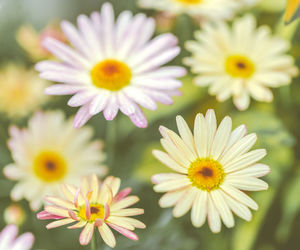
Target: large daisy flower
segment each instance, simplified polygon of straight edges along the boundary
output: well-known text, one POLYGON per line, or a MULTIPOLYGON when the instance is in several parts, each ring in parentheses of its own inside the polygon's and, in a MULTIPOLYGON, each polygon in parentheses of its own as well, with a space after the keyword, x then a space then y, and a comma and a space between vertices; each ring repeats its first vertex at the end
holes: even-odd
POLYGON ((39 209, 42 204, 43 197, 46 195, 53 195, 58 193, 58 187, 61 182, 79 183, 82 175, 88 175, 92 173, 103 175, 106 171, 106 167, 102 166, 102 162, 104 158, 102 151, 103 146, 101 141, 95 141, 91 142, 92 132, 91 128, 83 128, 79 130, 74 129, 71 120, 66 121, 62 112, 57 111, 42 113, 37 113, 31 118, 27 129, 20 129, 14 126, 10 127, 10 138, 8 144, 11 151, 14 162, 4 167, 4 174, 10 179, 18 181, 11 192, 12 199, 16 201, 24 198, 29 201, 32 209, 35 210, 39 209))
POLYGON ((140 107, 141 106, 154 111, 157 107, 156 102, 167 104, 172 104, 171 96, 179 95, 178 88, 183 84, 175 78, 185 75, 185 68, 172 66, 160 67, 179 54, 180 48, 176 46, 178 40, 171 34, 163 34, 150 41, 155 27, 153 18, 148 18, 143 14, 139 14, 133 17, 131 12, 127 11, 121 12, 115 24, 113 10, 111 4, 105 3, 102 8, 101 13, 93 12, 90 19, 84 15, 78 16, 78 31, 70 22, 62 21, 62 29, 74 48, 68 46, 52 38, 48 38, 43 42, 43 46, 63 61, 60 62, 43 61, 35 67, 41 72, 40 77, 63 83, 46 88, 46 94, 56 95, 75 94, 67 103, 73 107, 81 106, 74 120, 75 127, 80 127, 94 115, 102 111, 106 120, 113 120, 117 114, 119 109, 130 118, 137 127, 147 127, 147 121, 140 107))
POLYGON ((17 237, 18 231, 18 230, 17 226, 12 224, 5 227, 0 233, 0 249, 3 250, 30 250, 34 242, 34 237, 32 233, 25 233, 17 237))
POLYGON ((49 84, 49 82, 43 79, 40 79, 37 73, 33 70, 28 70, 24 67, 20 65, 8 64, 0 71, 0 112, 4 113, 10 118, 16 119, 25 117, 31 113, 35 108, 40 106, 45 103, 48 98, 43 94, 44 90, 49 84))
POLYGON ((259 101, 270 102, 274 98, 268 87, 278 87, 290 84, 292 76, 297 75, 297 69, 294 65, 294 61, 292 57, 285 54, 289 47, 289 43, 278 37, 272 37, 269 28, 265 26, 260 27, 256 29, 256 22, 254 16, 248 15, 234 21, 232 29, 226 24, 222 22, 215 25, 208 24, 203 26, 203 30, 195 33, 196 41, 190 41, 186 43, 186 48, 192 52, 192 56, 184 60, 185 64, 191 66, 192 72, 199 75, 195 78, 195 84, 199 86, 209 86, 209 94, 217 96, 217 101, 223 101, 233 96, 234 103, 238 109, 243 110, 247 109, 250 103, 250 96, 259 101))
POLYGON ((44 211, 38 213, 37 217, 42 220, 56 219, 47 225, 47 229, 54 228, 68 224, 75 223, 67 228, 74 229, 83 228, 79 238, 80 244, 85 245, 89 244, 93 235, 95 229, 97 229, 105 243, 111 247, 115 247, 116 243, 115 237, 110 228, 115 230, 130 239, 134 240, 138 240, 138 236, 132 232, 135 228, 145 228, 144 224, 138 220, 128 217, 143 214, 143 209, 137 208, 127 208, 139 201, 138 196, 127 196, 131 193, 131 188, 126 188, 118 192, 120 185, 120 179, 110 176, 105 179, 103 183, 99 183, 96 176, 92 175, 90 179, 83 177, 80 188, 76 189, 74 185, 61 185, 61 192, 65 195, 65 199, 54 197, 46 197, 49 204, 44 207, 44 211))
POLYGON ((139 0, 139 5, 144 8, 151 8, 166 12, 175 15, 179 15, 185 13, 193 17, 200 17, 212 20, 228 19, 232 17, 235 10, 241 5, 235 0, 158 0, 160 1, 154 0, 139 0))
POLYGON ((221 231, 221 220, 229 228, 234 226, 234 220, 233 213, 247 221, 251 220, 251 213, 249 208, 256 210, 259 205, 242 191, 256 191, 268 189, 268 184, 257 178, 265 175, 270 171, 269 166, 262 164, 256 163, 266 155, 266 149, 260 149, 249 151, 257 139, 256 134, 252 134, 246 135, 247 129, 243 124, 232 131, 232 122, 230 117, 225 117, 217 128, 216 118, 213 110, 208 110, 205 117, 201 113, 196 116, 193 135, 181 115, 177 117, 177 124, 180 136, 174 132, 164 127, 159 128, 164 138, 160 141, 167 153, 157 150, 153 151, 154 156, 163 163, 177 173, 164 173, 155 175, 151 178, 155 185, 153 189, 157 192, 168 192, 161 197, 159 203, 161 207, 169 207, 174 206, 173 214, 176 218, 182 216, 192 209, 191 214, 192 224, 196 227, 200 227, 204 224, 207 216, 210 228, 215 233, 221 231))

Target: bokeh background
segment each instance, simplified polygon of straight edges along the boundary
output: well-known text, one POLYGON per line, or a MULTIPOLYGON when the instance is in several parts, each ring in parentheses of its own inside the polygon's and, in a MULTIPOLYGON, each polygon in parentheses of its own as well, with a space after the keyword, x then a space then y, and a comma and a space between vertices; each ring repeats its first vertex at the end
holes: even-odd
MULTIPOLYGON (((300 78, 295 78, 290 86, 282 87, 273 91, 275 97, 273 102, 269 104, 258 103, 253 100, 248 111, 238 112, 230 100, 223 103, 216 102, 215 98, 207 95, 207 89, 195 87, 192 82, 192 74, 183 79, 183 96, 175 98, 173 106, 159 106, 158 111, 145 111, 150 124, 147 129, 137 129, 126 117, 119 114, 117 121, 107 122, 100 113, 89 121, 95 132, 95 138, 101 138, 105 143, 105 150, 108 156, 109 173, 122 179, 122 187, 132 186, 134 194, 138 195, 141 199, 137 206, 145 209, 145 214, 139 217, 147 226, 147 230, 136 230, 141 240, 133 242, 117 234, 117 249, 178 250, 190 250, 194 249, 209 250, 268 250, 299 249, 300 243, 300 144, 300 78), (249 195, 255 198, 261 209, 253 212, 253 220, 248 223, 236 217, 236 225, 233 229, 222 228, 222 233, 212 234, 207 225, 197 229, 190 224, 190 213, 179 219, 172 218, 171 209, 161 209, 158 205, 159 195, 152 190, 151 175, 169 170, 152 157, 151 151, 155 148, 162 148, 159 144, 160 135, 158 131, 159 124, 175 130, 175 115, 180 114, 192 125, 196 113, 205 112, 209 108, 214 108, 219 120, 228 114, 232 117, 235 125, 246 124, 250 132, 256 132, 259 139, 255 146, 267 148, 268 154, 263 161, 271 166, 271 173, 265 178, 270 186, 269 190, 249 195), (107 134, 107 126, 114 126, 115 135, 107 134), (116 143, 112 143, 113 136, 116 143)), ((82 13, 89 14, 93 11, 98 10, 104 1, 98 0, 2 0, 0 11, 0 68, 9 63, 24 64, 28 69, 34 67, 33 63, 16 41, 16 32, 23 24, 30 24, 39 31, 51 21, 65 19, 75 22, 77 16, 82 13)), ((27 201, 18 203, 26 213, 26 220, 19 230, 33 232, 36 240, 33 249, 62 250, 89 249, 80 245, 78 241, 80 230, 69 230, 63 227, 47 231, 46 222, 37 220, 35 214, 30 210, 27 201)), ((290 54, 295 57, 299 67, 300 47, 300 29, 297 30, 298 21, 285 28, 282 24, 282 16, 285 1, 262 1, 271 3, 271 5, 263 4, 249 10, 256 15, 259 24, 268 24, 274 32, 287 39, 292 39, 292 48, 290 54)), ((7 148, 8 130, 9 125, 26 126, 28 118, 15 120, 10 119, 2 112, 0 118, 0 169, 12 161, 11 154, 7 148)), ((177 18, 172 31, 178 36, 181 46, 185 41, 193 38, 193 33, 198 25, 187 16, 183 15, 177 18)), ((0 170, 0 229, 6 225, 3 216, 5 208, 13 203, 8 196, 15 182, 6 179, 0 170)), ((62 109, 68 117, 74 115, 77 109, 66 106, 69 97, 51 97, 47 105, 38 108, 44 110, 62 109)), ((136 14, 139 10, 135 0, 112 0, 117 13, 128 8, 136 14)), ((173 63, 181 64, 181 58, 189 54, 183 49, 182 53, 173 63)), ((111 249, 101 242, 99 236, 100 249, 111 249)), ((154 11, 141 10, 152 16, 154 11)))

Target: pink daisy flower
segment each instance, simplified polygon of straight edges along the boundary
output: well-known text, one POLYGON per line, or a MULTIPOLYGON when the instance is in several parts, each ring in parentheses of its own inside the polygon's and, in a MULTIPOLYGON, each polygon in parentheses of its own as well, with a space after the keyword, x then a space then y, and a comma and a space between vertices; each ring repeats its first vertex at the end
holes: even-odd
POLYGON ((104 3, 100 13, 96 12, 92 13, 90 18, 84 15, 80 15, 77 20, 78 30, 69 22, 63 21, 61 27, 73 48, 53 38, 46 38, 43 42, 43 46, 61 60, 61 62, 51 61, 44 61, 37 64, 36 69, 41 72, 40 77, 60 83, 47 88, 45 94, 56 95, 75 95, 69 100, 68 105, 74 107, 81 107, 74 120, 74 126, 78 128, 85 124, 91 117, 103 111, 104 117, 108 120, 114 120, 119 110, 130 118, 135 125, 143 128, 147 126, 147 120, 141 108, 142 107, 152 110, 157 108, 157 102, 169 105, 173 102, 171 97, 181 94, 178 89, 183 84, 175 78, 185 76, 185 69, 177 66, 161 66, 171 60, 179 54, 180 49, 177 45, 177 38, 171 34, 162 34, 150 41, 155 29, 155 24, 153 18, 148 18, 143 14, 132 15, 129 11, 121 12, 115 23, 113 7, 108 3, 104 3))

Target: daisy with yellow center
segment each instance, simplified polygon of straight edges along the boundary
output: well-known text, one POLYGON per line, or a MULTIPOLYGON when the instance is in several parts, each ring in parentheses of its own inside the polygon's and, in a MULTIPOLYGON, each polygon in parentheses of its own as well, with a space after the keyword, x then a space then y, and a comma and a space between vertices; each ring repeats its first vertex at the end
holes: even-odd
POLYGON ((202 18, 210 20, 214 20, 227 19, 231 18, 236 10, 244 5, 235 0, 158 0, 160 1, 154 0, 139 0, 139 5, 143 8, 149 8, 168 13, 174 15, 187 14, 193 17, 202 18))
POLYGON ((45 103, 48 98, 43 94, 44 88, 49 85, 48 81, 39 78, 35 71, 26 69, 22 66, 11 64, 9 64, 2 69, 0 73, 0 112, 4 113, 10 118, 22 118, 26 116, 32 112, 35 108, 40 106, 45 103))
POLYGON ((152 151, 155 157, 171 169, 178 173, 167 173, 157 174, 152 177, 155 192, 167 192, 160 198, 159 205, 162 207, 169 207, 174 206, 173 215, 176 217, 184 216, 191 208, 191 218, 192 224, 196 227, 201 227, 205 222, 207 217, 211 231, 216 233, 221 230, 221 219, 227 227, 234 227, 234 222, 233 213, 249 222, 252 216, 249 208, 254 209, 259 209, 257 203, 242 191, 254 191, 265 190, 268 188, 268 184, 257 178, 267 174, 270 170, 268 165, 256 163, 266 155, 266 149, 260 149, 249 151, 257 139, 256 134, 252 134, 246 135, 247 129, 243 124, 232 131, 232 122, 230 117, 224 117, 218 128, 214 111, 209 109, 204 117, 201 113, 196 116, 193 135, 187 124, 181 116, 177 116, 177 124, 180 136, 174 132, 164 127, 160 127, 160 131, 163 137, 161 144, 167 153, 157 150, 152 151))
POLYGON ((105 174, 107 168, 102 165, 104 158, 102 150, 103 145, 101 141, 90 141, 93 134, 91 128, 86 127, 78 130, 74 129, 72 123, 72 119, 66 120, 62 112, 56 111, 42 113, 36 113, 29 121, 29 125, 27 129, 19 129, 13 125, 10 129, 10 138, 8 144, 11 151, 14 162, 4 167, 4 173, 7 178, 18 181, 10 193, 13 200, 17 201, 23 198, 29 201, 32 210, 38 210, 42 205, 44 195, 58 195, 59 183, 67 181, 74 184, 79 184, 82 175, 87 175, 94 173, 101 175, 105 174))
POLYGON ((62 21, 62 29, 74 48, 69 47, 55 39, 48 38, 43 41, 44 46, 63 62, 49 61, 40 62, 35 67, 41 72, 40 77, 61 83, 52 86, 46 89, 46 93, 52 95, 74 95, 67 104, 73 107, 81 107, 74 120, 75 127, 80 127, 84 124, 93 116, 103 111, 104 117, 108 120, 114 120, 119 110, 130 118, 137 127, 147 127, 147 121, 141 107, 153 110, 157 108, 157 102, 170 105, 173 101, 171 97, 181 94, 178 89, 183 84, 175 78, 185 76, 185 68, 173 66, 162 66, 178 55, 181 49, 177 45, 177 38, 170 34, 163 34, 151 40, 155 27, 153 18, 148 18, 143 14, 133 15, 128 11, 121 12, 115 23, 114 12, 110 3, 104 3, 100 13, 96 12, 92 13, 90 18, 84 15, 78 16, 78 31, 70 22, 62 21))
POLYGON ((263 26, 255 29, 256 24, 255 17, 248 15, 234 21, 232 29, 226 24, 221 22, 215 25, 208 24, 203 26, 203 30, 195 33, 196 41, 188 41, 185 46, 192 54, 192 56, 183 60, 185 64, 191 66, 191 71, 198 75, 194 80, 196 85, 201 86, 209 86, 209 93, 216 96, 218 101, 224 101, 232 96, 235 105, 239 110, 243 110, 247 109, 250 103, 250 95, 257 101, 271 102, 273 98, 273 94, 268 87, 278 87, 290 84, 293 76, 297 75, 298 71, 291 56, 285 54, 289 47, 289 43, 281 38, 271 36, 269 27, 263 26))
POLYGON ((38 219, 45 220, 53 219, 57 220, 45 226, 49 229, 73 223, 76 223, 67 228, 72 229, 83 228, 79 238, 80 244, 85 245, 89 244, 95 230, 97 229, 105 243, 111 247, 115 247, 116 243, 115 237, 110 228, 115 230, 130 239, 137 241, 139 236, 132 232, 135 228, 145 228, 144 224, 138 220, 128 217, 143 214, 143 209, 137 208, 127 208, 139 201, 138 196, 127 196, 131 193, 131 188, 126 188, 118 192, 120 185, 120 179, 111 176, 106 178, 101 184, 95 175, 92 175, 90 179, 83 178, 79 189, 72 185, 61 185, 61 191, 65 199, 54 197, 46 197, 49 204, 44 207, 44 211, 37 214, 38 219))

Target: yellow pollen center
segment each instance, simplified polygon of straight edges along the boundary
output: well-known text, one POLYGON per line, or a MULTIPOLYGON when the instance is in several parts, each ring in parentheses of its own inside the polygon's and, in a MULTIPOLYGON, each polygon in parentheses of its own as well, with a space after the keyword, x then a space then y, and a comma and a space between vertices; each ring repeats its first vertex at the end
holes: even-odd
POLYGON ((181 3, 190 5, 194 5, 198 4, 202 2, 202 0, 174 0, 181 3))
POLYGON ((225 69, 227 73, 233 77, 240 78, 250 78, 253 74, 255 71, 255 67, 252 61, 248 58, 242 55, 232 55, 228 57, 227 58, 225 62, 225 69))
POLYGON ((79 216, 82 220, 90 222, 94 222, 98 219, 103 219, 105 214, 105 210, 103 205, 99 204, 91 204, 90 209, 91 215, 89 219, 86 216, 85 206, 80 207, 78 213, 78 218, 79 216))
POLYGON ((216 189, 221 185, 224 180, 225 174, 222 165, 218 162, 212 159, 208 158, 202 158, 200 159, 195 160, 197 161, 192 162, 188 170, 188 177, 192 182, 192 184, 198 188, 203 190, 210 191, 216 189))
POLYGON ((33 170, 36 176, 45 182, 53 182, 61 180, 65 175, 67 170, 67 165, 63 157, 59 154, 55 152, 51 151, 44 151, 39 154, 34 160, 33 165, 33 170))
POLYGON ((111 59, 107 59, 105 60, 100 62, 93 67, 90 73, 91 75, 92 82, 96 87, 101 88, 102 88, 113 91, 117 91, 130 84, 130 82, 132 75, 131 69, 124 63, 117 60, 111 59))

